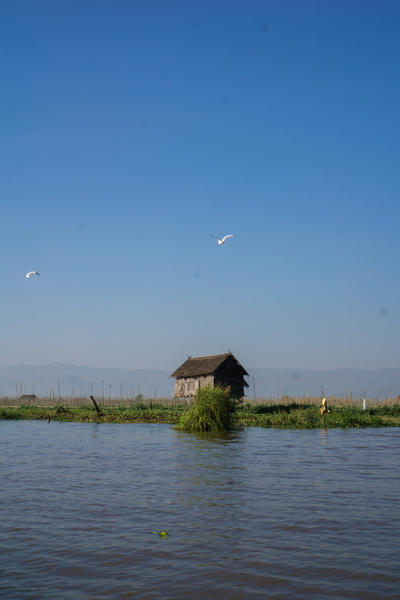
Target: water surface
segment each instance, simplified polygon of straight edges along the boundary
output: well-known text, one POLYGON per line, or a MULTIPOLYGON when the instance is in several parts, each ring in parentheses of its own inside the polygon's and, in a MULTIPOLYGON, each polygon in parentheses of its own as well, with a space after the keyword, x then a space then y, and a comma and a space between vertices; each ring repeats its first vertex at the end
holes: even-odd
POLYGON ((249 428, 220 435, 197 436, 177 433, 168 425, 131 424, 127 425, 0 421, 0 598, 13 599, 156 599, 229 599, 260 598, 293 599, 399 599, 400 573, 398 568, 400 516, 400 486, 399 477, 400 429, 330 430, 295 431, 249 428), (165 530, 169 535, 163 539, 151 532, 165 530))

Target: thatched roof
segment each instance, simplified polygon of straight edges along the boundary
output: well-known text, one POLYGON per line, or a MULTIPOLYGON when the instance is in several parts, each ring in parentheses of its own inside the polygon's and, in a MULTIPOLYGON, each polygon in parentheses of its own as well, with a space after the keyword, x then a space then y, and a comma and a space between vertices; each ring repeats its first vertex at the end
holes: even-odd
POLYGON ((38 397, 34 394, 25 394, 19 397, 20 402, 22 400, 27 400, 25 401, 32 400, 30 401, 37 400, 38 400, 38 397))
POLYGON ((192 358, 188 358, 171 376, 178 378, 185 377, 192 377, 208 375, 215 373, 220 366, 226 361, 236 363, 235 368, 243 375, 249 375, 246 371, 233 355, 234 354, 228 353, 210 356, 205 356, 192 358))

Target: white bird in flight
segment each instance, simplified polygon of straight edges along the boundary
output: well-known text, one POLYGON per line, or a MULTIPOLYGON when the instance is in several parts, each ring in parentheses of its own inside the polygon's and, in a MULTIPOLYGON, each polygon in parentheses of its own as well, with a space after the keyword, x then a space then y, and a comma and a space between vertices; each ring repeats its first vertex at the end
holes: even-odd
POLYGON ((31 271, 27 273, 26 273, 25 277, 28 279, 33 275, 39 275, 41 274, 36 271, 31 271))
POLYGON ((219 245, 221 245, 225 243, 225 242, 228 238, 235 237, 235 234, 230 234, 226 235, 221 238, 212 234, 210 234, 212 238, 213 237, 217 239, 218 246, 219 245))

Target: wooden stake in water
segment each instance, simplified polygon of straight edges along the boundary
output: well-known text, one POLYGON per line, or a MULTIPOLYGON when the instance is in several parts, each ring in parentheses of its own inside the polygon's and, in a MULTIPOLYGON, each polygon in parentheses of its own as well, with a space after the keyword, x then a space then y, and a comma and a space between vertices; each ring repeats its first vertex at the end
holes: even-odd
POLYGON ((100 417, 103 414, 98 405, 92 394, 90 397, 95 407, 97 413, 100 417))

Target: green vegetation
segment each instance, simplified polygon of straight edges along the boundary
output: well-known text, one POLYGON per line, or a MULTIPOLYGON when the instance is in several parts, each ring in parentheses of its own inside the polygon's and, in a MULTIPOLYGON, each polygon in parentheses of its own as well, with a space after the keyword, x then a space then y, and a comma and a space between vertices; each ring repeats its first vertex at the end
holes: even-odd
POLYGON ((68 406, 66 399, 59 406, 0 406, 0 419, 19 420, 35 420, 104 423, 163 423, 175 425, 180 431, 223 431, 232 427, 254 426, 272 428, 311 429, 315 428, 370 427, 400 426, 400 399, 383 402, 369 403, 367 410, 362 410, 362 401, 328 399, 329 412, 322 417, 320 413, 320 398, 290 399, 278 402, 270 401, 245 403, 238 406, 229 399, 229 394, 219 388, 212 390, 204 387, 191 406, 149 401, 122 406, 100 406, 102 415, 98 414, 89 399, 84 406, 68 406))
POLYGON ((329 412, 321 417, 320 406, 314 401, 306 403, 293 402, 278 404, 245 404, 236 412, 232 424, 246 426, 258 426, 276 428, 310 429, 317 428, 368 427, 400 426, 400 403, 386 404, 376 404, 364 411, 361 406, 348 403, 331 402, 329 412))
POLYGON ((213 432, 224 431, 230 428, 231 424, 231 417, 235 407, 234 402, 229 395, 229 391, 223 389, 219 387, 213 388, 209 387, 205 387, 199 389, 190 408, 183 413, 176 427, 178 430, 188 432, 213 432))
POLYGON ((153 404, 151 408, 145 405, 138 405, 119 407, 101 407, 101 415, 98 414, 92 405, 68 407, 63 405, 56 407, 22 406, 20 407, 0 407, 0 419, 34 420, 38 419, 50 421, 77 422, 112 423, 164 423, 173 424, 177 423, 184 409, 183 407, 173 407, 153 404))
POLYGON ((152 533, 159 536, 159 537, 164 538, 168 536, 168 532, 164 531, 153 531, 152 533))

